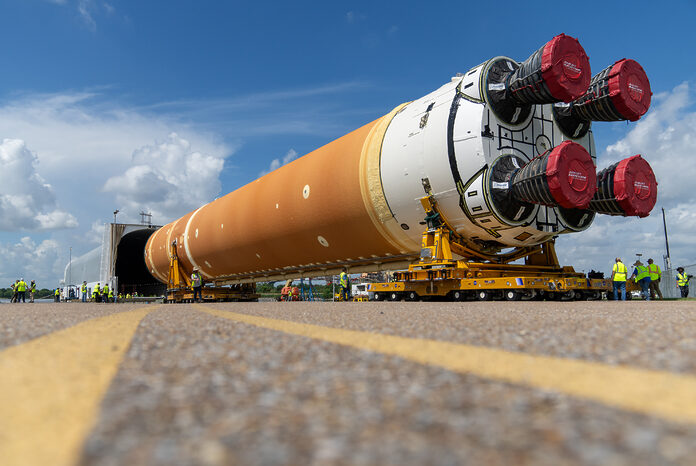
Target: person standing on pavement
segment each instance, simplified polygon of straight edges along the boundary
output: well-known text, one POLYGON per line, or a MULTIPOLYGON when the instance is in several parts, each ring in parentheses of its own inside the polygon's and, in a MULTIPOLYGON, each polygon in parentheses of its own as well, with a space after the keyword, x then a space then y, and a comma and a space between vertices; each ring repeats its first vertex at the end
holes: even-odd
POLYGON ((17 283, 15 288, 17 292, 17 298, 16 302, 20 302, 20 300, 24 303, 26 303, 25 297, 26 293, 27 285, 25 281, 24 281, 22 277, 17 283))
POLYGON ((35 294, 36 290, 36 284, 34 280, 31 280, 30 287, 30 303, 34 303, 35 294))
POLYGON ((102 302, 108 303, 109 301, 108 299, 110 288, 107 282, 101 289, 102 302))
POLYGON ((12 294, 11 303, 13 303, 17 302, 17 298, 18 294, 17 285, 19 281, 20 280, 16 280, 16 282, 12 284, 11 283, 12 294))
POLYGON ((350 296, 350 281, 349 277, 347 273, 347 269, 344 267, 339 277, 340 287, 340 295, 343 301, 348 301, 350 296))
POLYGON ((191 285, 193 289, 193 300, 196 301, 196 296, 198 296, 198 302, 202 302, 202 277, 198 268, 195 267, 191 276, 191 285))
POLYGON ((54 302, 59 303, 60 301, 60 289, 58 286, 54 291, 54 302))
POLYGON ((643 300, 650 300, 650 275, 647 267, 643 265, 643 263, 638 260, 633 264, 635 268, 631 277, 634 279, 635 283, 639 284, 641 288, 641 295, 643 300))
POLYGON ((678 267, 676 272, 678 272, 676 277, 677 285, 680 289, 681 297, 684 298, 688 297, 689 289, 688 285, 689 283, 689 276, 685 272, 684 267, 678 267))
POLYGON ((87 301, 87 282, 83 280, 83 284, 81 286, 81 300, 83 303, 87 301))
POLYGON ((626 300, 626 291, 627 269, 619 257, 617 257, 614 264, 611 277, 613 282, 613 294, 614 300, 618 300, 618 291, 621 290, 621 300, 626 300))
POLYGON ((661 270, 659 265, 655 264, 651 257, 648 261, 648 271, 650 275, 650 290, 651 298, 655 300, 658 295, 659 299, 663 299, 663 297, 659 286, 661 279, 661 270))

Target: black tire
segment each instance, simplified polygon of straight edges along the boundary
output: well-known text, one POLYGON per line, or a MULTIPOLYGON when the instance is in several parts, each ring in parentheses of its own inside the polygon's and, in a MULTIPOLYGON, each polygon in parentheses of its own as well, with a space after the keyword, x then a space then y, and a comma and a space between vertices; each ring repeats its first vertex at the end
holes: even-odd
POLYGON ((505 300, 510 301, 518 301, 520 300, 522 296, 520 292, 515 290, 507 290, 504 294, 505 300))
POLYGON ((411 291, 406 293, 406 300, 409 301, 418 301, 419 299, 419 298, 418 294, 414 291, 411 291))
POLYGON ((465 299, 466 295, 464 291, 460 290, 453 290, 451 294, 452 300, 457 301, 462 301, 465 299))
POLYGON ((396 292, 391 292, 388 296, 388 300, 391 301, 401 301, 402 298, 400 293, 396 292))
POLYGON ((476 294, 476 296, 477 300, 482 301, 489 301, 492 299, 492 295, 491 291, 487 290, 479 290, 476 294))
POLYGON ((384 301, 385 297, 382 293, 375 293, 374 296, 374 301, 384 301))

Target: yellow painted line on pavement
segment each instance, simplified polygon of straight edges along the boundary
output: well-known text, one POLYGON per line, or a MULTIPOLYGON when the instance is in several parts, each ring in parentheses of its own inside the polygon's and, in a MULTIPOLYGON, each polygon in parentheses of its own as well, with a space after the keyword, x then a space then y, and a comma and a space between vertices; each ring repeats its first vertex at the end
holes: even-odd
POLYGON ((71 465, 77 462, 85 439, 96 422, 100 404, 118 368, 140 322, 154 308, 150 307, 93 319, 4 350, 0 352, 0 462, 3 466, 50 465, 71 465))
POLYGON ((696 423, 696 376, 642 369, 626 366, 615 366, 595 362, 511 352, 499 349, 432 340, 408 338, 360 331, 355 331, 260 317, 218 310, 198 305, 198 309, 216 316, 256 326, 351 347, 399 357, 419 363, 441 367, 452 371, 539 389, 558 391, 573 396, 590 400, 614 407, 678 422, 696 423))

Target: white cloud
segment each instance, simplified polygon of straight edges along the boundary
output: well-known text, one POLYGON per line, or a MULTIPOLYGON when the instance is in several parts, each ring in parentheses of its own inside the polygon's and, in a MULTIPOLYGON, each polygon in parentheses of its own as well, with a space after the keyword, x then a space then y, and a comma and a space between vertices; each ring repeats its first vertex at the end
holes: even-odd
POLYGON ((290 149, 281 160, 280 158, 273 159, 267 171, 262 171, 258 176, 263 176, 279 168, 284 165, 285 165, 294 160, 298 157, 298 153, 294 149, 290 149))
POLYGON ((56 200, 52 187, 37 173, 38 157, 27 148, 23 140, 16 139, 3 139, 0 143, 0 164, 2 168, 0 172, 0 230, 8 231, 27 230, 47 230, 76 227, 78 223, 74 216, 67 212, 56 208, 56 200))
MULTIPOLYGON (((60 94, 23 96, 0 106, 0 137, 9 136, 22 139, 38 154, 42 173, 49 174, 53 190, 62 205, 71 206, 71 212, 85 225, 91 224, 95 219, 110 220, 112 211, 120 208, 119 221, 137 221, 139 209, 132 210, 123 205, 119 205, 111 192, 104 192, 103 187, 108 179, 142 164, 133 158, 139 147, 146 151, 138 157, 144 157, 149 147, 159 138, 164 138, 174 131, 183 136, 198 153, 222 160, 234 150, 219 141, 219 137, 162 115, 156 116, 130 108, 125 108, 113 103, 100 101, 103 97, 96 93, 83 92, 60 94)), ((193 174, 198 170, 209 170, 207 159, 203 156, 200 167, 194 166, 187 169, 193 174)), ((200 194, 186 190, 186 195, 200 200, 200 194)), ((56 216, 43 219, 45 226, 56 220, 56 216)), ((132 186, 133 200, 141 200, 132 186)), ((166 168, 166 174, 174 170, 170 164, 166 168)), ((154 223, 162 223, 164 219, 155 217, 154 223)), ((152 161, 157 164, 168 162, 164 160, 152 161)), ((219 186, 216 179, 212 186, 219 186)))
POLYGON ((90 30, 95 31, 96 29, 96 22, 93 17, 91 11, 94 7, 92 0, 78 0, 78 12, 81 18, 85 24, 90 30))
POLYGON ((599 157, 599 169, 629 156, 640 154, 649 162, 654 171, 659 185, 657 203, 650 216, 644 219, 598 216, 587 232, 561 236, 557 248, 562 263, 575 265, 578 270, 600 269, 606 273, 610 269, 614 257, 619 256, 627 262, 634 263, 636 253, 642 253, 644 258, 651 257, 662 266, 665 247, 661 207, 665 209, 672 261, 674 266, 696 263, 696 251, 694 247, 694 235, 696 231, 696 191, 693 186, 696 179, 696 164, 691 160, 696 146, 696 111, 693 107, 692 92, 688 83, 683 83, 669 92, 653 96, 652 108, 623 138, 608 146, 605 154, 599 157))
POLYGON ((114 193, 119 206, 132 212, 138 212, 143 209, 152 213, 155 218, 175 219, 209 201, 220 192, 219 176, 224 164, 222 158, 192 150, 190 143, 173 132, 165 142, 140 148, 133 153, 132 164, 123 174, 109 178, 104 187, 104 191, 114 193))
POLYGON ((0 271, 0 286, 5 287, 19 278, 23 278, 27 281, 36 280, 38 288, 50 288, 58 285, 58 277, 62 277, 62 272, 68 258, 61 249, 57 241, 51 239, 47 239, 37 243, 29 237, 22 237, 18 242, 10 244, 0 244, 0 256, 3 260, 3 265, 0 271))

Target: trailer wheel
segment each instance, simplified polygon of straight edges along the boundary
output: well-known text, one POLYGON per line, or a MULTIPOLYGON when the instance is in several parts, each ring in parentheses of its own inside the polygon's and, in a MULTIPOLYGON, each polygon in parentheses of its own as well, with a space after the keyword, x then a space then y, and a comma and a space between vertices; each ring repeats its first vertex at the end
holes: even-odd
POLYGON ((400 293, 396 292, 391 292, 388 297, 389 301, 401 301, 401 297, 400 293))
POLYGON ((521 298, 521 293, 515 290, 507 290, 505 293, 505 299, 508 301, 519 301, 521 298))
POLYGON ((452 299, 455 301, 463 301, 465 298, 465 293, 461 290, 454 290, 452 293, 452 299))
POLYGON ((406 300, 409 301, 418 301, 419 299, 419 298, 418 294, 414 291, 411 291, 406 294, 406 300))
POLYGON ((492 298, 492 294, 490 291, 486 290, 481 290, 477 292, 477 299, 480 301, 490 301, 492 298))
POLYGON ((383 301, 385 298, 385 296, 381 293, 378 292, 374 294, 374 301, 383 301))

